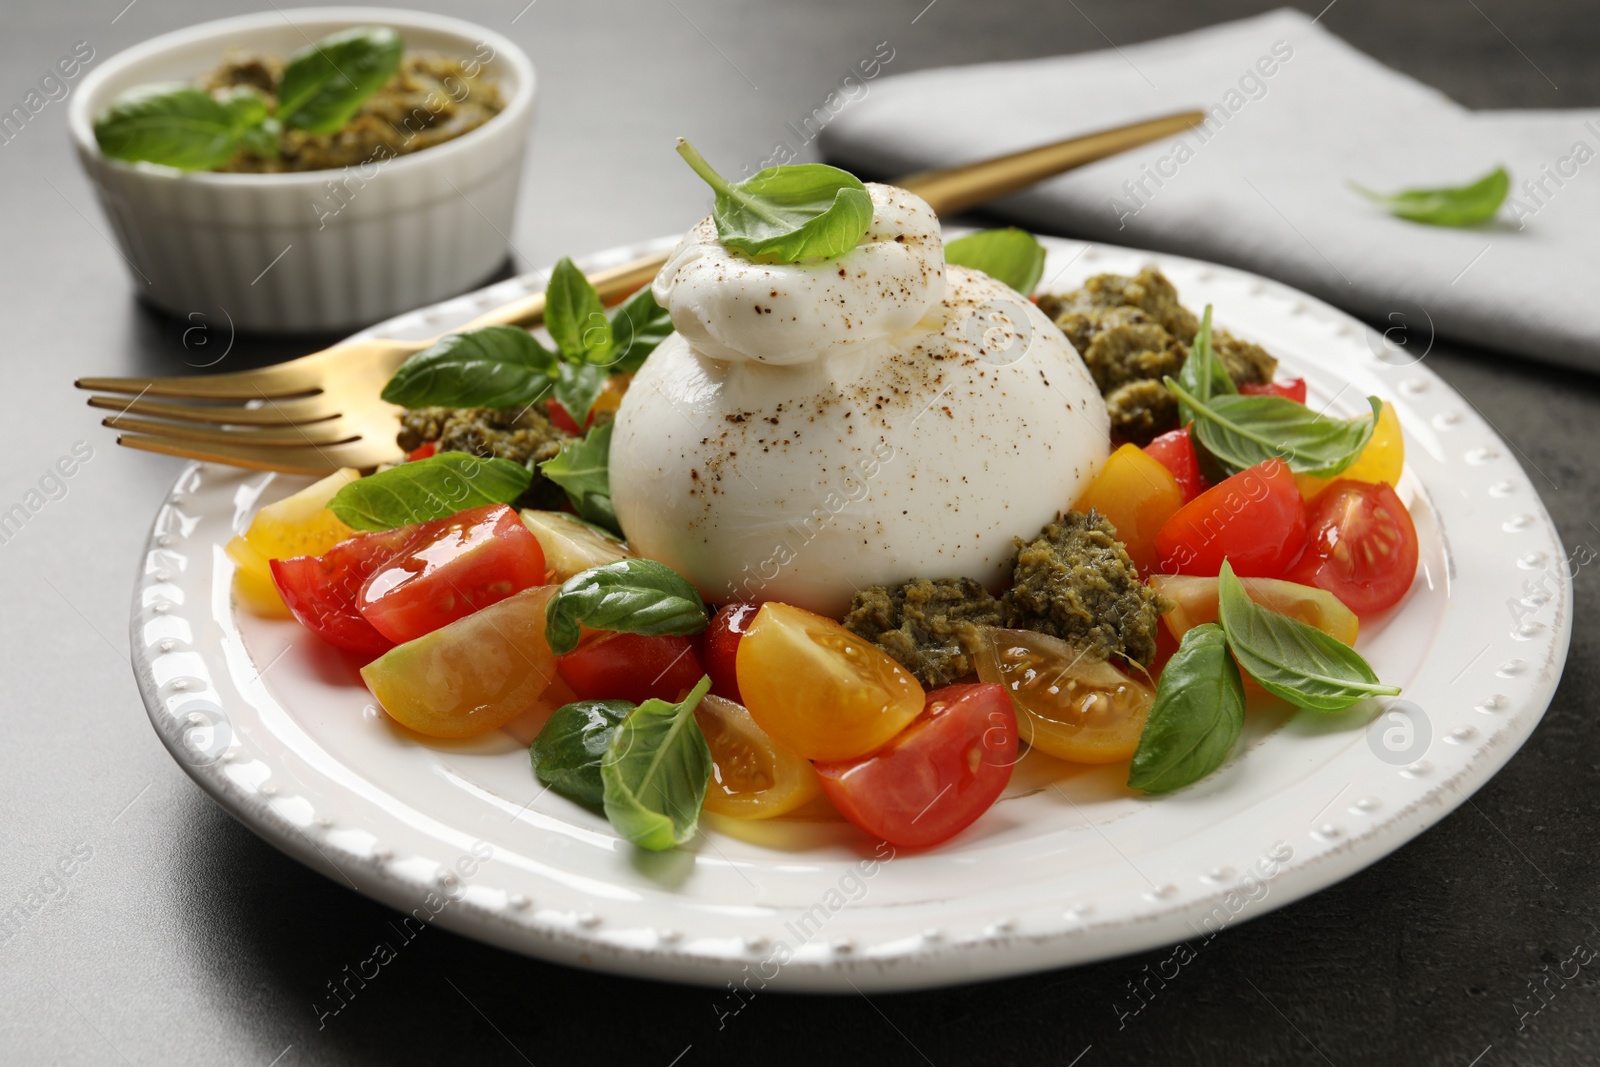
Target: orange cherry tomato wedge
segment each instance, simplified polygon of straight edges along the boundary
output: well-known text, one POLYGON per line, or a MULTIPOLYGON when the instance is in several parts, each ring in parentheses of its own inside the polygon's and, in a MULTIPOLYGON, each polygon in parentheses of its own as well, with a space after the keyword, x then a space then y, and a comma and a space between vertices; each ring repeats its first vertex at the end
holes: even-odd
POLYGON ((756 723, 744 706, 715 695, 707 695, 695 709, 695 716, 712 754, 713 770, 704 803, 705 811, 740 819, 764 819, 788 813, 817 797, 823 788, 811 763, 776 744, 756 723))
MULTIPOLYGON (((1242 578, 1241 583, 1250 599, 1265 607, 1310 625, 1350 646, 1354 646, 1359 630, 1359 617, 1330 593, 1324 590, 1280 579, 1242 578)), ((1150 585, 1175 606, 1162 618, 1172 637, 1179 641, 1192 627, 1218 620, 1218 579, 1211 577, 1157 574, 1150 579, 1150 585)))
POLYGON ((1157 564, 1156 536, 1165 524, 1184 504, 1184 495, 1176 478, 1162 463, 1134 444, 1125 444, 1113 452, 1101 470, 1073 507, 1080 512, 1097 511, 1114 526, 1132 561, 1140 573, 1149 573, 1157 564))
POLYGON ((910 723, 924 708, 924 691, 914 677, 883 651, 829 619, 792 606, 770 602, 761 607, 738 643, 736 662, 737 684, 752 718, 777 743, 803 757, 816 760, 844 760, 862 756, 882 746, 910 723))
POLYGON ((1155 696, 1150 687, 1129 677, 1111 663, 1094 658, 1062 640, 1032 631, 994 629, 985 631, 984 645, 976 658, 980 679, 1002 685, 1016 706, 1021 739, 1046 754, 1069 761, 1094 764, 1121 762, 1132 758, 1155 696))

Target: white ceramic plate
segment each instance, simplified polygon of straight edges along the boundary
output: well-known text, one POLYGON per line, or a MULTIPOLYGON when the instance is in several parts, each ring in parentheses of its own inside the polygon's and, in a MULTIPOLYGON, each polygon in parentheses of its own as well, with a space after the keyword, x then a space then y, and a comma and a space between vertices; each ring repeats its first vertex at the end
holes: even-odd
MULTIPOLYGON (((261 503, 298 488, 299 481, 198 464, 184 471, 156 518, 133 606, 132 641, 137 678, 154 725, 183 767, 223 806, 282 850, 401 910, 499 946, 564 963, 685 982, 769 981, 786 990, 900 989, 954 983, 1068 965, 1185 940, 1197 947, 1213 932, 1309 894, 1369 865, 1445 816, 1495 773, 1533 731, 1554 692, 1569 645, 1571 602, 1560 541, 1531 483, 1507 447, 1468 403, 1421 364, 1401 365, 1367 327, 1311 297, 1247 273, 1172 256, 1048 239, 1047 289, 1071 289, 1089 274, 1159 265, 1191 308, 1215 303, 1218 325, 1261 343, 1309 381, 1313 401, 1357 415, 1368 392, 1394 400, 1407 432, 1407 493, 1424 547, 1415 589, 1389 617, 1365 627, 1360 647, 1384 680, 1405 686, 1405 702, 1369 702, 1342 714, 1256 712, 1232 761, 1199 785, 1164 798, 1135 797, 1120 785, 1126 768, 1076 768, 1034 755, 1023 761, 1005 798, 958 838, 928 853, 895 855, 839 822, 736 823, 712 819, 688 849, 645 855, 617 839, 602 818, 542 789, 531 774, 522 738, 505 731, 468 744, 423 744, 388 724, 346 661, 292 622, 265 621, 233 611, 225 543, 261 503)), ((540 284, 531 276, 401 317, 373 331, 400 337, 428 337, 540 284)), ((633 247, 587 261, 589 270, 639 254, 633 247)))

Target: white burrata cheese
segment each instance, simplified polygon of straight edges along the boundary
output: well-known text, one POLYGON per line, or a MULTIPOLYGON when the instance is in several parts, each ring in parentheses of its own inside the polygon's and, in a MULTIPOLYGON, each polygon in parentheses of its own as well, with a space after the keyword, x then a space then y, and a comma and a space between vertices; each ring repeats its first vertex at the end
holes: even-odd
POLYGON ((838 618, 857 590, 919 578, 972 577, 997 590, 1006 580, 1018 537, 1028 539, 1075 501, 1108 457, 1109 419, 1104 403, 1076 350, 1032 303, 982 273, 944 264, 939 224, 926 202, 894 186, 868 185, 876 215, 861 244, 838 260, 762 265, 720 245, 710 217, 689 231, 657 278, 654 291, 678 331, 652 353, 622 399, 611 444, 610 481, 616 513, 634 551, 672 566, 713 602, 777 600, 838 618))

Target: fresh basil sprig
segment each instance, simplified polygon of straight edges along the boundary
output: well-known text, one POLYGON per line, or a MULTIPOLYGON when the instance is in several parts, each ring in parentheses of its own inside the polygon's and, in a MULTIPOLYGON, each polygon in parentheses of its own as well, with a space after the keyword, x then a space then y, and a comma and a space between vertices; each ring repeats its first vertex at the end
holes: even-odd
MULTIPOLYGON (((1212 334, 1212 306, 1208 304, 1203 313, 1202 320, 1188 354, 1177 375, 1179 385, 1202 401, 1209 401, 1215 396, 1234 395, 1239 391, 1215 352, 1212 334)), ((1179 425, 1188 425, 1195 420, 1195 412, 1180 399, 1179 406, 1179 425)))
POLYGON ((356 27, 325 36, 293 55, 286 65, 278 89, 279 114, 287 126, 321 134, 336 132, 352 117, 366 99, 379 89, 398 70, 404 46, 398 33, 388 27, 356 27))
POLYGON ((616 309, 611 318, 612 347, 608 357, 609 369, 614 373, 631 373, 637 371, 648 354, 675 331, 669 313, 656 300, 651 286, 645 286, 616 309))
POLYGON ((552 387, 556 376, 557 356, 544 347, 526 330, 518 327, 498 325, 448 335, 407 359, 385 386, 380 396, 388 402, 412 409, 431 406, 511 408, 526 405, 552 387))
MULTIPOLYGON (((112 159, 155 163, 187 171, 209 170, 228 161, 234 154, 254 109, 247 95, 230 96, 228 103, 198 88, 177 82, 136 87, 118 96, 95 120, 94 131, 101 153, 112 159)), ((263 103, 260 117, 266 117, 263 103)))
POLYGON ((705 604, 695 587, 668 566, 649 559, 628 558, 583 571, 567 580, 546 607, 546 640, 557 655, 572 651, 578 645, 581 624, 597 629, 646 635, 684 635, 702 632, 709 621, 705 604))
POLYGON ((604 787, 601 772, 601 764, 615 730, 635 709, 633 702, 622 700, 584 700, 564 705, 552 713, 530 747, 530 758, 535 775, 556 792, 579 802, 598 806, 602 804, 604 787))
POLYGON ((1150 792, 1168 792, 1193 783, 1220 767, 1228 758, 1243 728, 1245 699, 1241 675, 1229 653, 1225 630, 1213 622, 1191 628, 1161 673, 1157 693, 1131 763, 1128 786, 1150 792))
POLYGON ((625 838, 643 849, 665 851, 687 841, 694 835, 714 764, 709 746, 693 712, 710 687, 710 676, 705 676, 680 703, 651 698, 634 710, 613 733, 601 765, 604 810, 613 827, 625 838))
POLYGON ((1042 274, 1046 256, 1045 249, 1031 233, 1014 227, 983 231, 946 243, 944 247, 946 262, 981 271, 1009 286, 1025 297, 1031 295, 1042 274))
POLYGON ((512 503, 531 485, 532 471, 520 464, 497 458, 482 458, 470 453, 451 451, 375 473, 343 486, 327 505, 342 522, 359 531, 379 531, 440 518, 483 505, 512 503))
POLYGON ((1192 432, 1198 444, 1233 474, 1274 458, 1282 458, 1293 472, 1330 478, 1354 463, 1370 439, 1383 403, 1376 397, 1368 397, 1373 414, 1346 420, 1320 414, 1297 402, 1278 396, 1215 395, 1205 401, 1170 377, 1165 378, 1166 387, 1193 413, 1192 432))
POLYGON ((1482 178, 1463 186, 1407 190, 1392 194, 1380 194, 1351 181, 1351 186, 1362 195, 1383 206, 1392 214, 1402 219, 1437 226, 1462 227, 1475 225, 1493 218, 1509 193, 1510 179, 1506 168, 1499 167, 1482 178))
POLYGON ((1226 560, 1218 576, 1219 618, 1229 646, 1240 666, 1267 691, 1299 707, 1328 711, 1341 710, 1369 697, 1398 695, 1401 688, 1382 684, 1361 655, 1337 639, 1309 625, 1263 607, 1251 600, 1226 560))
POLYGON ((762 262, 793 263, 806 259, 838 257, 854 248, 865 234, 874 215, 872 200, 861 181, 847 172, 824 164, 783 165, 767 168, 739 183, 728 183, 687 140, 679 138, 676 150, 715 193, 713 216, 721 243, 762 262))
POLYGON ((609 453, 613 424, 608 422, 590 428, 583 438, 564 442, 558 455, 539 465, 540 472, 563 489, 581 518, 618 536, 623 536, 613 505, 609 482, 609 453))

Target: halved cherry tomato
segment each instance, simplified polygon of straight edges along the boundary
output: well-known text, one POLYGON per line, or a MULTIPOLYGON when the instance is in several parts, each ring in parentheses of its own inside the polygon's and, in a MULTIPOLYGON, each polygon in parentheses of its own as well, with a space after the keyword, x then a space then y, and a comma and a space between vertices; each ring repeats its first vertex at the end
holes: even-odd
POLYGON ((1189 431, 1186 427, 1159 435, 1145 447, 1146 453, 1166 467, 1175 477, 1186 503, 1205 491, 1208 485, 1201 471, 1196 451, 1189 431))
MULTIPOLYGON (((1354 463, 1339 474, 1336 478, 1360 482, 1383 483, 1393 486, 1398 485, 1404 466, 1404 437, 1396 409, 1392 403, 1384 401, 1371 437, 1354 463)), ((1309 502, 1334 481, 1309 475, 1295 475, 1302 497, 1309 502)))
POLYGON ((576 649, 557 658, 556 669, 580 699, 620 699, 640 703, 653 697, 676 702, 684 691, 692 688, 705 673, 695 650, 694 638, 674 635, 651 636, 625 633, 609 633, 598 635, 582 643, 576 649))
POLYGON ((1109 662, 1087 654, 1063 640, 1032 631, 997 629, 984 631, 984 646, 976 657, 979 677, 1002 686, 1017 708, 1021 738, 1032 747, 1059 759, 1094 764, 1118 762, 1132 758, 1155 696, 1149 687, 1131 678, 1109 662))
POLYGON ((1294 378, 1289 380, 1264 383, 1243 383, 1238 386, 1239 392, 1244 395, 1279 396, 1305 405, 1307 397, 1307 386, 1304 378, 1294 378))
POLYGON ((736 702, 712 694, 703 698, 694 713, 713 757, 713 770, 703 806, 707 811, 736 818, 763 819, 791 812, 820 794, 822 786, 810 763, 773 742, 756 724, 746 708, 736 702))
POLYGON ((1139 573, 1148 573, 1157 563, 1155 537, 1167 520, 1183 506, 1184 497, 1176 479, 1162 463, 1135 445, 1124 444, 1111 454, 1104 466, 1072 508, 1083 513, 1094 509, 1111 522, 1139 573))
POLYGON ((736 653, 737 682, 752 717, 777 743, 810 760, 847 760, 870 753, 888 742, 923 710, 925 693, 915 678, 885 652, 831 620, 789 605, 772 602, 763 605, 748 626, 736 653))
POLYGON ((553 426, 569 434, 575 435, 581 435, 583 431, 561 403, 553 398, 547 402, 547 415, 553 426))
POLYGON ((736 703, 742 703, 738 684, 736 658, 739 643, 761 605, 744 602, 734 602, 722 606, 712 618, 705 633, 704 644, 705 669, 712 679, 712 692, 736 703))
POLYGON ((1389 485, 1358 482, 1338 479, 1315 498, 1310 505, 1309 530, 1305 555, 1289 574, 1291 580, 1326 589, 1358 615, 1383 611, 1401 600, 1413 582, 1419 558, 1418 538, 1409 512, 1389 485))
POLYGON ((403 725, 431 737, 469 738, 499 728, 538 705, 541 695, 556 683, 554 655, 544 638, 547 604, 558 588, 552 585, 528 589, 395 648, 362 668, 363 679, 388 714, 403 725))
POLYGON ((271 577, 289 610, 304 625, 336 647, 371 658, 391 648, 396 643, 378 631, 361 613, 358 606, 362 590, 369 576, 407 546, 413 530, 405 527, 394 530, 359 534, 340 542, 321 555, 270 560, 271 577))
POLYGON ((925 708, 907 727, 879 750, 857 759, 816 764, 823 790, 843 815, 866 832, 903 848, 924 848, 943 842, 967 827, 992 806, 1009 781, 1018 753, 1018 719, 1002 686, 988 684, 964 684, 942 688, 927 695, 925 708))
POLYGON ((409 453, 406 458, 408 462, 412 462, 430 458, 438 453, 438 443, 430 441, 424 443, 409 453))
POLYGON ((538 539, 529 531, 513 508, 494 503, 404 528, 411 533, 405 548, 371 572, 356 603, 362 615, 380 633, 396 644, 414 639, 516 593, 545 583, 545 558, 538 539))
MULTIPOLYGON (((1250 599, 1258 604, 1312 626, 1348 645, 1354 646, 1359 630, 1359 621, 1354 612, 1325 590, 1284 580, 1263 578, 1242 578, 1241 583, 1250 599)), ((1155 575, 1150 580, 1150 586, 1175 606, 1163 616, 1165 627, 1179 641, 1193 627, 1218 620, 1218 579, 1211 577, 1176 575, 1155 575)))
POLYGON ((632 373, 609 375, 589 412, 582 430, 578 427, 576 421, 560 402, 552 398, 547 403, 547 416, 555 427, 573 435, 580 435, 593 425, 597 417, 602 414, 614 414, 620 405, 621 399, 632 379, 632 373))
POLYGON ((1155 538, 1161 573, 1216 576, 1225 557, 1240 577, 1280 577, 1298 557, 1305 543, 1306 510, 1291 472, 1282 460, 1272 459, 1229 477, 1184 506, 1166 524, 1155 538))

